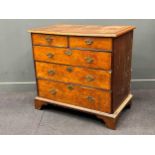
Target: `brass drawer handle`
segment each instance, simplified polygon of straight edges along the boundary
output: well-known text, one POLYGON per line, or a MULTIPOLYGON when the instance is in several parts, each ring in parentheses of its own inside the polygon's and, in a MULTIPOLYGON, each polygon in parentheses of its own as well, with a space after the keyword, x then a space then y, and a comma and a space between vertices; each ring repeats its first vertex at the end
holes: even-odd
POLYGON ((87 96, 87 98, 88 102, 93 103, 95 101, 94 97, 90 96, 87 96))
POLYGON ((72 72, 73 71, 73 67, 70 66, 65 69, 69 72, 72 72))
POLYGON ((91 75, 88 75, 85 77, 88 82, 94 81, 95 78, 91 75))
POLYGON ((53 70, 48 70, 48 74, 50 75, 54 75, 55 73, 55 71, 53 70))
POLYGON ((91 39, 86 39, 85 42, 87 45, 92 45, 93 44, 93 40, 91 39))
POLYGON ((73 90, 74 88, 72 84, 70 84, 66 87, 70 90, 73 90))
POLYGON ((71 56, 72 55, 72 51, 69 50, 64 52, 66 54, 64 55, 71 56))
POLYGON ((49 58, 53 58, 54 56, 55 55, 51 53, 47 53, 47 57, 49 58))
POLYGON ((56 95, 57 91, 56 89, 52 89, 51 91, 50 89, 50 93, 53 95, 56 95))
POLYGON ((52 40, 52 36, 49 35, 45 37, 45 39, 48 43, 49 45, 51 43, 53 39, 52 40))
POLYGON ((86 57, 85 59, 87 63, 91 63, 95 60, 93 58, 89 56, 90 57, 86 57))

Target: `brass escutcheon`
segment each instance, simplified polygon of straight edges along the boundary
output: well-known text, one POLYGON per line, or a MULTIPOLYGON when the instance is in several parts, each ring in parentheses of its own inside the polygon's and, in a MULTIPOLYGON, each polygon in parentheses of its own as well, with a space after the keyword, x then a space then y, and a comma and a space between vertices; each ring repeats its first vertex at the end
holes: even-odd
POLYGON ((56 89, 52 89, 51 91, 50 89, 50 93, 53 95, 56 95, 57 91, 56 89))
POLYGON ((91 75, 88 75, 85 77, 88 82, 94 81, 95 78, 91 75))
POLYGON ((55 71, 53 70, 48 70, 48 74, 50 75, 54 75, 55 73, 55 71))
POLYGON ((52 41, 53 40, 51 35, 47 35, 46 38, 45 38, 49 45, 52 41))
POLYGON ((85 42, 88 46, 89 45, 93 44, 93 40, 91 39, 86 39, 85 42))
POLYGON ((70 66, 65 69, 69 72, 72 72, 73 71, 73 67, 70 66))
POLYGON ((73 90, 74 88, 72 84, 70 84, 66 87, 70 90, 73 90))
POLYGON ((50 53, 48 53, 47 56, 49 58, 53 58, 54 56, 54 54, 50 53))
POLYGON ((64 52, 67 56, 71 56, 72 55, 72 51, 70 50, 64 52))
POLYGON ((88 103, 89 102, 91 103, 95 101, 95 99, 91 96, 87 96, 88 103))
POLYGON ((91 63, 95 60, 93 58, 89 56, 90 57, 86 57, 85 59, 87 63, 91 63))

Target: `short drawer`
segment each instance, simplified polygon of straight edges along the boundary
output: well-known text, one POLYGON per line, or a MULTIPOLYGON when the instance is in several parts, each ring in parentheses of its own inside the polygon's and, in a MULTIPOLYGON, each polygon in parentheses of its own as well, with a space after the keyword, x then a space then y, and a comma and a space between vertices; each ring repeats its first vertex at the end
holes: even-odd
POLYGON ((32 41, 33 45, 47 46, 62 47, 66 47, 68 46, 67 37, 65 36, 49 35, 45 34, 32 34, 32 41))
POLYGON ((111 73, 107 72, 109 71, 90 69, 86 68, 69 66, 63 65, 53 64, 38 62, 36 62, 36 66, 37 76, 39 78, 52 80, 65 82, 68 83, 74 83, 82 85, 89 86, 97 88, 107 89, 107 90, 111 89, 111 73))
POLYGON ((105 52, 97 52, 87 51, 77 50, 73 50, 62 48, 43 47, 38 46, 34 46, 33 48, 34 54, 34 59, 38 61, 42 61, 56 63, 70 65, 77 66, 81 66, 93 68, 97 68, 106 70, 110 70, 111 68, 111 53, 105 52))
POLYGON ((109 113, 111 112, 111 93, 107 91, 104 91, 96 89, 78 86, 79 85, 68 84, 57 82, 50 81, 44 80, 38 80, 38 84, 39 96, 45 98, 49 99, 74 105, 91 109, 109 113))
POLYGON ((79 48, 94 49, 100 50, 111 51, 112 49, 112 39, 110 38, 102 38, 86 37, 70 37, 69 40, 69 44, 71 48, 79 48))

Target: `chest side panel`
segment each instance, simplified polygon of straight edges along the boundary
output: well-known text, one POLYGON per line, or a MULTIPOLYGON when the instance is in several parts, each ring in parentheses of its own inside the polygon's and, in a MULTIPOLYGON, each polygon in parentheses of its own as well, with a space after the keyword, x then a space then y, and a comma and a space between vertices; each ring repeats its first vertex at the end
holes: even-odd
POLYGON ((112 66, 113 70, 112 75, 112 108, 113 112, 115 111, 125 98, 129 95, 130 91, 131 70, 131 63, 132 51, 132 47, 133 31, 131 31, 115 39, 114 38, 113 51, 113 58, 112 66))

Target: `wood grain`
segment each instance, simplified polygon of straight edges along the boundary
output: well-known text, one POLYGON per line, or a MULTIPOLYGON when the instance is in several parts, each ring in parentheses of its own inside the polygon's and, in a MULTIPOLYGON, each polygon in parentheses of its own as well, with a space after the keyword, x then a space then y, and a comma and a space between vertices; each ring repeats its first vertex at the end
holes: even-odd
POLYGON ((40 78, 52 80, 65 82, 70 83, 75 83, 87 86, 91 86, 96 88, 100 88, 110 90, 111 86, 111 73, 107 72, 108 71, 99 70, 84 68, 68 66, 55 64, 51 64, 39 62, 36 62, 36 65, 37 77, 40 78), (53 74, 49 74, 51 70, 53 74))
POLYGON ((70 37, 69 40, 69 44, 71 48, 80 48, 91 49, 89 48, 93 49, 97 49, 110 51, 112 50, 112 39, 110 38, 104 38, 88 37, 70 37), (90 43, 90 44, 87 43, 91 42, 90 43))
POLYGON ((34 46, 33 49, 34 55, 34 59, 38 61, 50 62, 53 63, 71 65, 76 66, 80 66, 92 68, 98 68, 106 70, 111 70, 111 53, 101 52, 94 52, 86 50, 73 50, 64 48, 60 48, 46 47, 34 46), (91 57, 93 60, 93 62, 89 63, 85 60, 89 57, 91 57), (68 51, 70 51, 73 53, 69 56, 64 53, 68 51), (51 59, 50 57, 49 59, 48 54, 52 54, 53 56, 51 59))
POLYGON ((72 85, 73 87, 73 89, 69 89, 67 88, 71 85, 69 84, 67 84, 58 82, 43 80, 38 80, 39 94, 39 96, 45 98, 61 102, 67 103, 69 104, 83 107, 100 111, 104 112, 111 113, 111 93, 107 91, 104 91, 91 88, 83 87, 76 85, 72 85), (53 90, 56 90, 56 93, 53 94, 53 90), (92 100, 88 98, 91 97, 92 99, 92 100))
POLYGON ((67 37, 65 36, 57 36, 53 35, 41 34, 32 34, 32 44, 35 45, 42 45, 47 46, 62 47, 66 47, 68 46, 67 37))
POLYGON ((133 26, 111 26, 93 25, 52 25, 50 26, 30 29, 29 32, 34 33, 50 34, 61 35, 78 36, 87 36, 110 37, 117 37, 126 33, 136 28, 133 26))
POLYGON ((113 101, 112 105, 113 113, 122 102, 130 93, 130 89, 131 71, 131 65, 132 49, 132 45, 133 31, 129 32, 124 35, 119 37, 114 40, 113 61, 113 65, 112 80, 112 97, 113 95, 112 103, 113 101))

